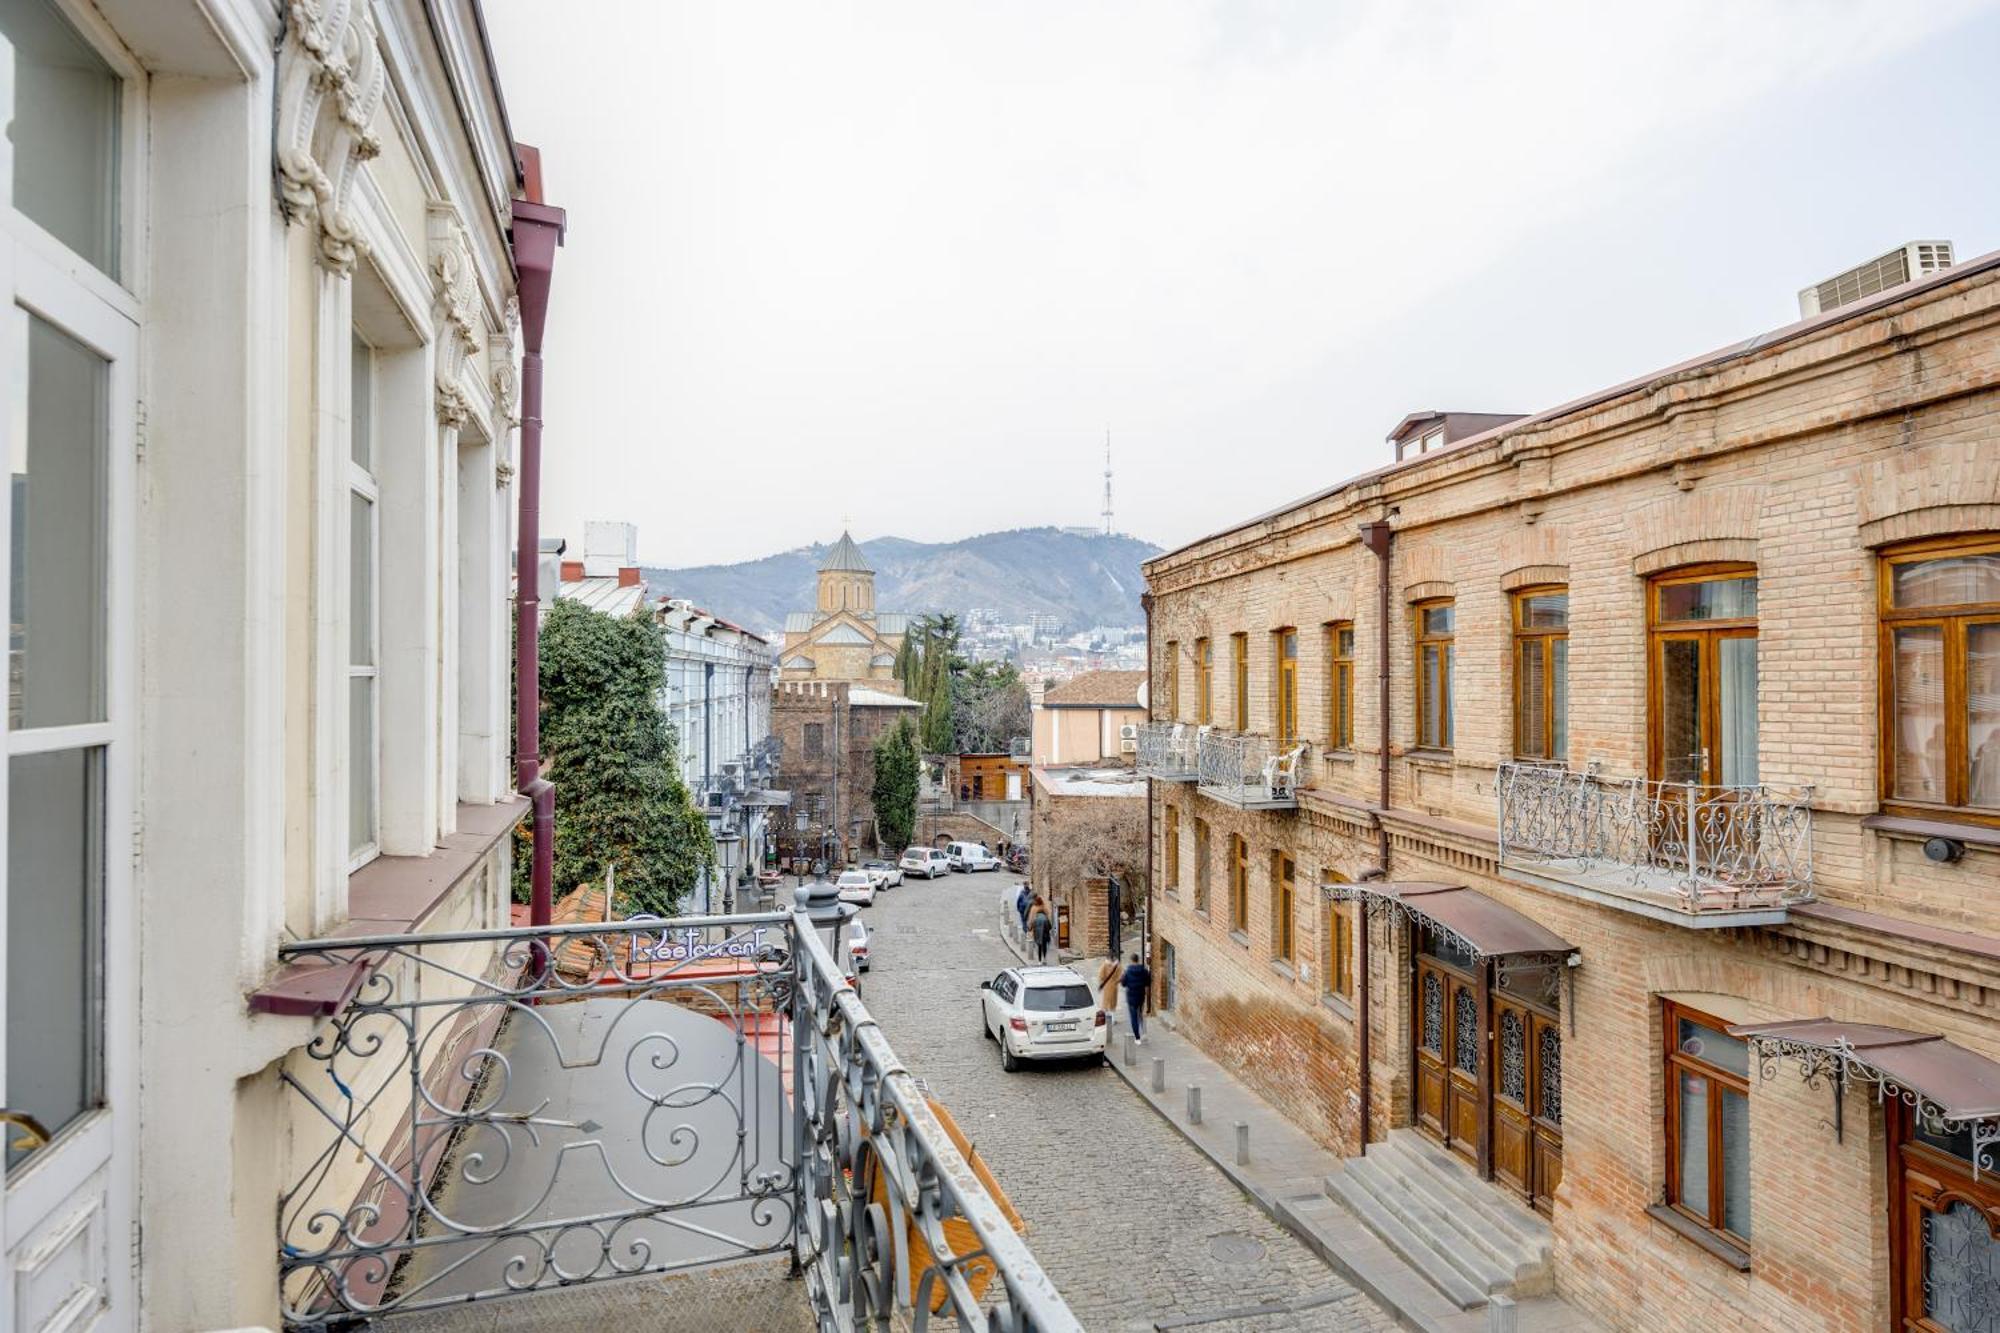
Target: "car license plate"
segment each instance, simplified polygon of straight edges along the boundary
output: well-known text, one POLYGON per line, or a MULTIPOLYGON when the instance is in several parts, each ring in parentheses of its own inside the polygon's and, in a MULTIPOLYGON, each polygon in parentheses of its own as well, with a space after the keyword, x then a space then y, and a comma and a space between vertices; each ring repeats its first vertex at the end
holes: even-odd
POLYGON ((1047 1030, 1053 1032, 1068 1032, 1076 1030, 1079 1022, 1073 1021, 1062 1021, 1048 1024, 1047 1030))

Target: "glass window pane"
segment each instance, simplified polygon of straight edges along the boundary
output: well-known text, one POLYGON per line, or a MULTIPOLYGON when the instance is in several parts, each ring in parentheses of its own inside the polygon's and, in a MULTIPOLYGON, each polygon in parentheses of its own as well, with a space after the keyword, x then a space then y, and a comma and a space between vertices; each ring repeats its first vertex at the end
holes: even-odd
POLYGON ((1893 657, 1895 754, 1893 795, 1900 799, 1940 802, 1946 801, 1945 776, 1946 757, 1943 628, 1935 625, 1902 627, 1895 631, 1893 657))
POLYGON ((1723 1185, 1723 1228, 1747 1240, 1751 1235, 1750 1204, 1750 1122, 1748 1100, 1744 1094, 1725 1088, 1719 1088, 1723 1185))
POLYGON ((1567 627, 1567 593, 1536 594, 1522 599, 1521 624, 1523 628, 1540 629, 1558 629, 1567 627))
POLYGON ((357 337, 352 340, 352 356, 350 418, 350 440, 352 462, 372 472, 373 380, 373 355, 371 349, 357 337))
POLYGON ((1425 636, 1440 636, 1452 634, 1454 624, 1454 607, 1449 605, 1425 608, 1422 613, 1422 629, 1425 636))
POLYGON ((1892 604, 1897 608, 1959 605, 2000 602, 2000 551, 1938 559, 1892 564, 1892 604))
POLYGON ((1437 646, 1425 646, 1422 651, 1423 710, 1420 727, 1419 743, 1423 745, 1438 745, 1441 732, 1441 655, 1437 646))
POLYGON ((36 316, 29 314, 25 429, 16 429, 12 447, 10 715, 14 727, 43 727, 105 720, 105 636, 108 596, 106 562, 106 456, 108 449, 108 365, 101 357, 36 316))
POLYGON ((1296 660, 1298 653, 1298 637, 1296 632, 1286 632, 1281 637, 1281 656, 1287 660, 1296 660))
POLYGON ((1693 782, 1704 780, 1704 759, 1700 720, 1700 702, 1702 694, 1700 643, 1692 639, 1672 639, 1661 642, 1660 750, 1663 780, 1671 782, 1693 782))
POLYGON ((1558 637, 1551 641, 1552 700, 1550 726, 1550 758, 1565 759, 1567 751, 1567 637, 1558 637))
POLYGON ((1708 1129, 1708 1103, 1709 1079, 1700 1075, 1680 1070, 1678 1077, 1678 1104, 1677 1108, 1679 1179, 1678 1204, 1704 1221, 1709 1220, 1708 1129))
POLYGON ((373 503, 360 493, 351 493, 350 572, 350 619, 349 624, 350 666, 375 665, 375 532, 373 503))
POLYGON ((1724 785, 1753 785, 1758 782, 1757 643, 1754 638, 1723 638, 1718 645, 1718 675, 1720 719, 1720 753, 1719 780, 1724 785))
POLYGON ((48 0, 8 0, 0 5, 0 33, 14 48, 15 77, 13 119, 7 132, 13 147, 13 206, 114 280, 119 277, 119 171, 121 82, 109 65, 48 0))
POLYGON ((1340 628, 1337 632, 1337 654, 1343 658, 1351 658, 1354 651, 1354 630, 1350 626, 1340 628))
POLYGON ((1334 743, 1343 748, 1352 745, 1352 667, 1344 664, 1336 668, 1336 685, 1334 743))
POLYGON ((2000 808, 2000 622, 1966 625, 1967 659, 1965 669, 1965 683, 1967 715, 1968 805, 1987 808, 2000 808))
POLYGON ((1680 1051, 1739 1076, 1747 1077, 1749 1060, 1747 1043, 1709 1026, 1683 1016, 1678 1022, 1677 1043, 1680 1051))
POLYGON ((371 676, 350 677, 350 731, 348 760, 350 839, 350 855, 359 854, 375 844, 375 787, 377 775, 375 704, 375 679, 371 676))
MULTIPOLYGON (((53 1133, 101 1102, 101 1018, 103 850, 102 751, 91 748, 10 758, 7 920, 6 1076, 8 1105, 32 1115, 53 1133)), ((8 1166, 27 1155, 8 1148, 8 1166)))
POLYGON ((1517 712, 1521 733, 1518 739, 1520 755, 1530 758, 1546 758, 1545 739, 1547 734, 1545 645, 1539 638, 1519 640, 1517 690, 1517 712))
POLYGON ((1442 724, 1439 744, 1447 749, 1453 745, 1454 715, 1453 683, 1455 647, 1447 643, 1443 649, 1442 685, 1440 693, 1440 703, 1442 715, 1442 724))
POLYGON ((1658 590, 1658 618, 1663 621, 1703 621, 1755 617, 1757 579, 1752 576, 1699 582, 1661 585, 1658 590))

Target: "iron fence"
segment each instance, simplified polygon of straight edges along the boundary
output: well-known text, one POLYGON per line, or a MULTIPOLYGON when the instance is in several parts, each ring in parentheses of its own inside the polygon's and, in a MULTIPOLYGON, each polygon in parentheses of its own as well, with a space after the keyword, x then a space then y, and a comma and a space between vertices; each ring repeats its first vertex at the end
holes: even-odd
POLYGON ((1307 748, 1302 742, 1280 750, 1269 737, 1244 733, 1229 733, 1205 729, 1198 740, 1198 787, 1232 803, 1247 806, 1282 806, 1296 801, 1298 775, 1307 748))
POLYGON ((900 1063, 801 903, 799 911, 315 941, 287 946, 285 962, 354 977, 352 996, 287 1063, 282 1075, 294 1166, 279 1205, 278 1261, 286 1325, 308 1329, 606 1279, 695 1268, 755 1254, 788 1254, 822 1331, 885 1327, 892 1314, 915 1329, 1072 1330, 1080 1327, 914 1077, 900 1063))
POLYGON ((1605 876, 1630 888, 1668 896, 1689 914, 1794 905, 1813 899, 1812 788, 1784 791, 1763 785, 1727 786, 1607 778, 1555 764, 1501 763, 1497 774, 1499 855, 1502 865, 1534 863, 1605 876))
POLYGON ((1159 778, 1185 780, 1194 776, 1197 770, 1197 729, 1178 722, 1149 721, 1139 724, 1137 739, 1137 767, 1142 773, 1159 778))

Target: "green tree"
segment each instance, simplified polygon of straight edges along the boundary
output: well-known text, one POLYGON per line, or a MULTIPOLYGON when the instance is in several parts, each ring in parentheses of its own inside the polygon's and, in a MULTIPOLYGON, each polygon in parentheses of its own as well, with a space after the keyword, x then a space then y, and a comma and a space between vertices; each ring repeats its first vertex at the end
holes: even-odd
MULTIPOLYGON (((541 629, 542 740, 546 774, 557 787, 553 888, 558 897, 582 885, 602 882, 607 865, 616 865, 620 910, 670 915, 715 859, 708 827, 678 771, 676 738, 657 700, 665 667, 665 641, 655 625, 642 615, 619 620, 570 601, 556 602, 541 629)), ((527 901, 532 833, 525 828, 518 835, 514 897, 527 901)))
POLYGON ((873 752, 874 772, 872 799, 879 835, 885 849, 892 853, 909 845, 915 826, 921 764, 915 727, 906 716, 876 741, 873 752))
POLYGON ((952 677, 948 671, 939 671, 934 675, 925 704, 921 725, 922 744, 926 753, 935 754, 952 753, 955 740, 952 712, 952 677))

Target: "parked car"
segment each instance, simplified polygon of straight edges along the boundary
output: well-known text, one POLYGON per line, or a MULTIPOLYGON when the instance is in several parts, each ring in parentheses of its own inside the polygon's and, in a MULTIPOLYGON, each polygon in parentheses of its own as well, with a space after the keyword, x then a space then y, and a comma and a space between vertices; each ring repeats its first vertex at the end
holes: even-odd
POLYGON ((836 882, 837 896, 840 901, 854 903, 864 907, 872 905, 876 894, 875 880, 867 871, 859 869, 852 869, 842 872, 836 882))
POLYGON ((927 879, 933 879, 950 871, 952 867, 946 852, 933 847, 911 847, 904 851, 899 862, 900 870, 909 875, 919 875, 927 879))
POLYGON ((1004 863, 982 843, 972 842, 950 842, 945 851, 952 870, 967 873, 975 873, 981 871, 999 871, 1004 863))
POLYGON ((870 942, 872 933, 866 924, 858 918, 848 920, 845 926, 845 938, 850 970, 857 970, 864 973, 870 970, 871 959, 870 942))
POLYGON ((862 862, 863 869, 879 876, 879 888, 900 886, 903 881, 903 873, 896 863, 879 859, 872 859, 862 862))
POLYGON ((1044 966, 1009 969, 981 985, 982 1034, 999 1043, 1003 1070, 1014 1072, 1024 1060, 1092 1056, 1103 1057, 1109 1024, 1091 986, 1071 967, 1044 966))

